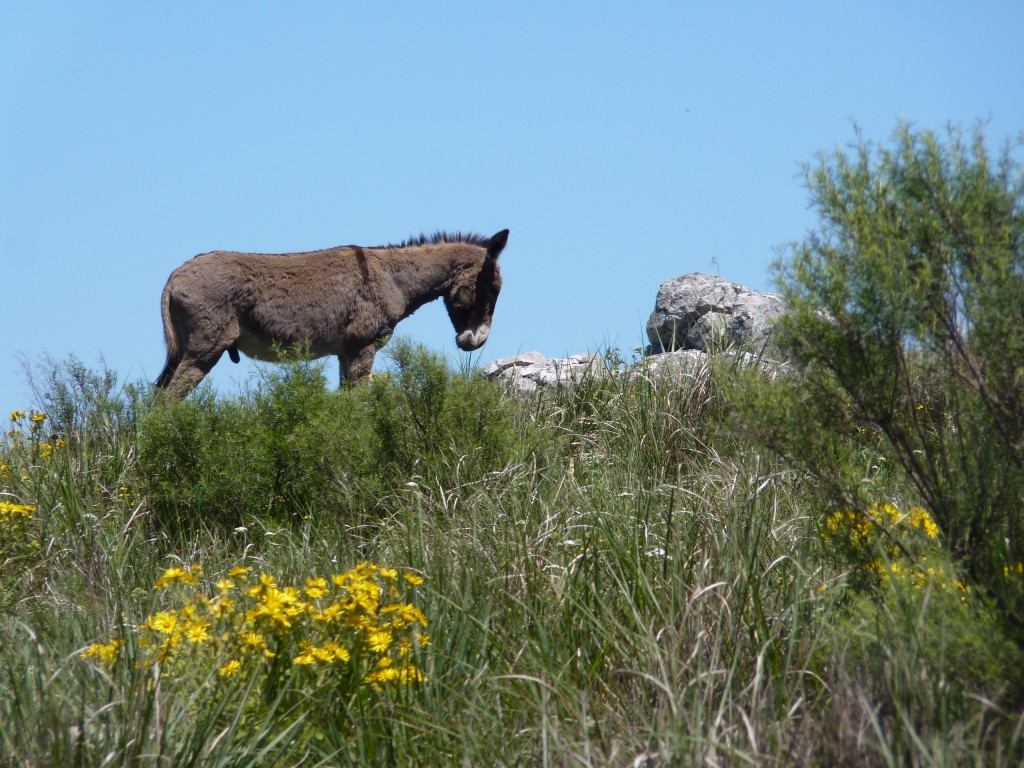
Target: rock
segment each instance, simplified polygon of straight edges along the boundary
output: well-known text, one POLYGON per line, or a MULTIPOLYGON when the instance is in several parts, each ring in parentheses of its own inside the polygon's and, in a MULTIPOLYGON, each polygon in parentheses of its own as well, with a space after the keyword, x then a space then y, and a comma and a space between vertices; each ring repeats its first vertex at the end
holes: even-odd
POLYGON ((487 378, 502 381, 511 392, 528 395, 536 391, 538 387, 555 386, 570 386, 587 376, 638 375, 654 380, 659 380, 671 378, 675 380, 694 379, 708 372, 708 354, 698 350, 680 350, 672 352, 645 357, 627 368, 611 371, 600 354, 579 354, 566 358, 547 358, 536 352, 529 352, 493 361, 484 367, 481 372, 487 378))
POLYGON ((670 378, 678 381, 684 379, 695 379, 701 375, 707 375, 709 368, 708 353, 700 350, 687 349, 651 355, 646 357, 629 367, 627 373, 632 374, 643 375, 652 380, 659 380, 670 378))
POLYGON ((530 394, 540 386, 554 386, 571 384, 586 376, 603 376, 608 374, 608 369, 601 355, 584 353, 565 358, 547 358, 537 352, 528 352, 496 360, 488 364, 482 369, 482 373, 486 378, 499 380, 505 383, 509 390, 521 394, 530 394))
MULTIPOLYGON (((487 378, 500 380, 511 394, 532 395, 540 387, 568 387, 588 376, 607 376, 642 377, 654 384, 669 383, 673 385, 698 384, 711 376, 712 355, 702 350, 687 349, 649 355, 625 368, 609 369, 603 357, 596 354, 580 354, 565 358, 547 358, 534 351, 496 360, 486 365, 480 372, 487 378)), ((776 362, 747 351, 727 350, 716 356, 718 363, 738 367, 759 365, 763 374, 770 379, 788 369, 788 365, 776 362)))
POLYGON ((527 352, 493 361, 481 370, 485 377, 502 381, 510 391, 519 394, 531 394, 540 387, 570 385, 587 376, 640 375, 655 381, 664 379, 696 381, 709 374, 709 353, 720 351, 733 366, 760 364, 765 374, 774 376, 783 366, 762 355, 770 340, 772 323, 787 310, 784 300, 777 294, 758 292, 715 276, 693 273, 664 282, 658 292, 654 311, 649 318, 647 331, 651 344, 644 358, 625 369, 609 366, 601 354, 585 353, 563 358, 547 358, 537 352, 527 352))
POLYGON ((649 354, 681 349, 711 351, 740 346, 757 351, 765 347, 770 340, 772 323, 787 310, 785 302, 779 294, 758 292, 712 275, 693 273, 664 282, 658 291, 655 307, 648 321, 647 332, 651 345, 648 349, 649 354))

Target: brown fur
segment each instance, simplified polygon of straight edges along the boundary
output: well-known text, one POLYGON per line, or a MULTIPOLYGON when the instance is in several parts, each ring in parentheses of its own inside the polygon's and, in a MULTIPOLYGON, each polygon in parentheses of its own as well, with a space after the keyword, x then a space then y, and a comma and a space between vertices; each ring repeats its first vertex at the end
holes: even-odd
POLYGON ((400 321, 426 303, 442 296, 457 335, 457 345, 471 351, 485 343, 501 283, 497 258, 507 243, 508 229, 491 236, 438 234, 380 248, 351 246, 294 254, 251 254, 219 251, 198 255, 171 273, 162 295, 162 313, 167 354, 166 364, 155 385, 180 398, 188 394, 210 371, 226 350, 236 363, 239 350, 256 359, 273 360, 296 344, 307 344, 314 358, 332 354, 339 357, 342 381, 362 379, 371 371, 374 357, 400 321))

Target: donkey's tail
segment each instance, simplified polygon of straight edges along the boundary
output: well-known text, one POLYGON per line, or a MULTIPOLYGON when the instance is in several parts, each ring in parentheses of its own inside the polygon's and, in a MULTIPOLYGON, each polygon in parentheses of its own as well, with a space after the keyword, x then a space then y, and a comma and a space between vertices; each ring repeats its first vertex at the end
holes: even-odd
POLYGON ((162 388, 168 387, 181 360, 180 345, 171 313, 171 286, 169 280, 163 291, 161 301, 161 308, 165 341, 167 353, 165 367, 156 381, 155 386, 162 388))

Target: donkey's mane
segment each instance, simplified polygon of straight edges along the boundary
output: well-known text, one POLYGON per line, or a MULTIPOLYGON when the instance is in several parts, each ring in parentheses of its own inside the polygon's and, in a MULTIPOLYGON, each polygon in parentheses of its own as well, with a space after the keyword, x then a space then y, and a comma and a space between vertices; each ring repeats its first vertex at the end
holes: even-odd
POLYGON ((417 237, 412 237, 398 244, 391 244, 379 247, 384 248, 402 248, 416 246, 457 243, 464 243, 477 246, 486 247, 491 238, 472 232, 457 232, 451 233, 439 230, 431 235, 421 234, 417 237))

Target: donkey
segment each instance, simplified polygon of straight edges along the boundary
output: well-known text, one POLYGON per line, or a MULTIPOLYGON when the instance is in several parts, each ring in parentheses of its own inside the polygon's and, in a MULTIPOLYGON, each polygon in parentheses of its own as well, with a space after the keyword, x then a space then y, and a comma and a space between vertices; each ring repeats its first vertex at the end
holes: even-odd
POLYGON ((226 350, 234 363, 239 362, 239 351, 257 360, 278 361, 280 351, 304 343, 313 357, 338 356, 341 381, 362 379, 370 373, 376 353, 393 333, 397 323, 428 302, 443 297, 459 348, 471 352, 486 343, 502 281, 497 260, 508 240, 508 228, 488 238, 473 234, 439 232, 393 245, 370 248, 346 246, 311 252, 284 254, 258 254, 216 251, 196 256, 172 272, 162 293, 162 314, 167 355, 166 365, 155 384, 176 397, 187 396, 211 370, 226 350))

